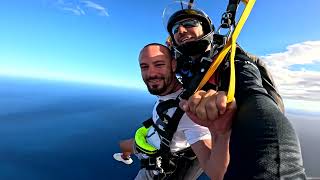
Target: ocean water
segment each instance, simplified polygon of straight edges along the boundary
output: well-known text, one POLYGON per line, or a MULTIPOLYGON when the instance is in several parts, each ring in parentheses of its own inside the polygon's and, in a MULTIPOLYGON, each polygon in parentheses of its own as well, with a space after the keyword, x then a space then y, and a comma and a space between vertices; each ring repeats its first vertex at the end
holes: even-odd
POLYGON ((119 150, 118 140, 133 137, 136 128, 140 126, 141 122, 149 117, 155 98, 142 91, 109 87, 37 80, 25 79, 1 78, 0 99, 0 180, 64 180, 75 179, 79 180, 133 179, 139 168, 137 158, 132 165, 128 166, 113 160, 112 155, 119 150))
MULTIPOLYGON (((150 117, 155 98, 146 92, 137 90, 103 86, 79 84, 75 83, 29 79, 5 78, 0 76, 0 137, 0 180, 7 180, 109 180, 134 179, 139 169, 139 163, 137 158, 133 157, 134 163, 129 166, 114 160, 112 155, 120 150, 118 144, 119 140, 133 137, 136 129, 141 126, 143 121, 150 117)), ((209 179, 203 175, 200 179, 209 179)))
MULTIPOLYGON (((143 91, 104 86, 80 84, 67 82, 50 81, 31 79, 0 77, 0 176, 0 180, 67 180, 71 179, 80 180, 133 179, 139 169, 139 161, 134 157, 134 164, 128 165, 113 160, 112 154, 119 151, 118 144, 119 140, 133 137, 135 131, 145 119, 150 117, 153 104, 156 98, 143 91)), ((307 114, 288 110, 288 115, 299 135, 307 175, 311 177, 320 177, 320 160, 319 156, 320 146, 318 142, 320 122, 318 118, 320 114, 307 114)), ((204 174, 198 179, 208 179, 204 174)))

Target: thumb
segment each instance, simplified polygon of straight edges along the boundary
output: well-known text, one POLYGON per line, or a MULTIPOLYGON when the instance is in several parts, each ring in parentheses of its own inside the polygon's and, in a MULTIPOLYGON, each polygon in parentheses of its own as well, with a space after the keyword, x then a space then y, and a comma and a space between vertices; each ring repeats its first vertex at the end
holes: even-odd
POLYGON ((237 107, 236 101, 234 98, 233 101, 229 103, 228 103, 226 111, 228 112, 232 111, 236 111, 237 107))
POLYGON ((187 100, 181 100, 179 103, 179 107, 184 111, 186 112, 189 111, 189 108, 187 100))
POLYGON ((184 112, 186 113, 186 114, 193 122, 202 126, 207 126, 204 121, 201 121, 196 115, 189 111, 184 112))

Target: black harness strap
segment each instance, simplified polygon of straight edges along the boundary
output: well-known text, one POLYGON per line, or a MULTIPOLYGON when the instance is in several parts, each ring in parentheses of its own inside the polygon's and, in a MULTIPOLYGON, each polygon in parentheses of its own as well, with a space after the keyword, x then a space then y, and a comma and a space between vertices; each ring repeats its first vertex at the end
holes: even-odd
POLYGON ((156 109, 157 113, 163 122, 167 124, 164 131, 162 130, 158 131, 160 129, 155 127, 159 134, 161 136, 160 151, 162 153, 170 152, 170 143, 181 119, 185 112, 179 107, 180 98, 184 99, 188 99, 194 92, 198 86, 203 77, 210 66, 212 62, 211 56, 213 52, 211 51, 205 55, 208 57, 204 57, 200 60, 199 69, 195 74, 194 77, 191 78, 187 88, 185 88, 185 91, 178 98, 165 101, 159 103, 156 109), (176 109, 174 113, 171 118, 166 114, 167 110, 176 107, 176 109))
POLYGON ((151 126, 153 126, 154 122, 153 123, 152 117, 148 119, 142 123, 144 126, 144 127, 149 128, 151 126))
POLYGON ((170 100, 163 101, 159 103, 156 109, 156 111, 162 121, 166 124, 170 123, 170 122, 172 118, 166 114, 167 110, 171 109, 172 108, 178 107, 178 105, 179 101, 176 99, 168 99, 170 100))
POLYGON ((179 107, 179 99, 169 99, 171 100, 164 101, 159 103, 156 109, 157 113, 162 121, 166 124, 166 128, 165 126, 163 130, 159 129, 159 127, 155 127, 161 138, 160 149, 161 154, 166 154, 164 153, 170 152, 170 144, 174 134, 176 131, 180 120, 184 113, 179 107), (173 108, 177 108, 176 110, 172 117, 171 117, 166 114, 167 110, 173 108), (176 112, 179 111, 181 111, 177 114, 176 112))
POLYGON ((146 170, 153 170, 157 169, 157 159, 155 158, 148 158, 146 159, 142 159, 140 160, 140 164, 141 168, 146 168, 146 170))

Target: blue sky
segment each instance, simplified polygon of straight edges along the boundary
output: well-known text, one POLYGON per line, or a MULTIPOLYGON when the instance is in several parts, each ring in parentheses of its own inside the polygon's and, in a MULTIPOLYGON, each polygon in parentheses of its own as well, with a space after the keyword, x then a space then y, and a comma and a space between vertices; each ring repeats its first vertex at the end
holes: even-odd
MULTIPOLYGON (((138 88, 145 88, 140 76, 140 72, 137 57, 140 49, 146 44, 152 42, 164 42, 167 36, 162 20, 163 9, 174 1, 170 0, 124 0, 120 1, 102 0, 30 0, 26 1, 16 0, 0 1, 0 75, 11 76, 23 76, 50 79, 81 81, 86 82, 138 88)), ((315 103, 320 106, 320 54, 320 10, 320 1, 312 0, 299 1, 295 0, 257 0, 253 10, 238 39, 239 43, 247 50, 262 57, 272 69, 282 95, 290 102, 296 100, 315 103)), ((221 16, 227 5, 227 0, 196 0, 197 7, 207 12, 217 27, 221 16)))

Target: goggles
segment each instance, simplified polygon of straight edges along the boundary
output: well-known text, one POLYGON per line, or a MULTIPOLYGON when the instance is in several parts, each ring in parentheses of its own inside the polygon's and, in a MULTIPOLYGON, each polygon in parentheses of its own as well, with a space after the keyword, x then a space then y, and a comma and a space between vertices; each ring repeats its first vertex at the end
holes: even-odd
POLYGON ((178 22, 173 25, 172 29, 172 33, 174 34, 178 32, 179 26, 182 26, 186 28, 190 28, 199 26, 201 23, 201 22, 195 19, 186 19, 188 20, 180 21, 178 22))

